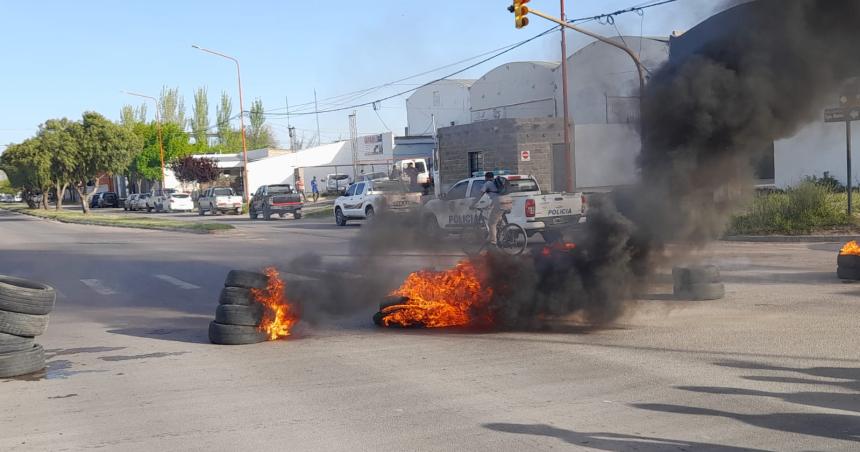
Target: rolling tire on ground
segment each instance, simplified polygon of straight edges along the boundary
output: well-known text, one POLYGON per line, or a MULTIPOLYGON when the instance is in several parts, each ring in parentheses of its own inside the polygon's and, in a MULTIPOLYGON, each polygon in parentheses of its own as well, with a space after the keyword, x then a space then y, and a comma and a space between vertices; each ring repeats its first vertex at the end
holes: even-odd
POLYGON ((265 289, 268 284, 268 280, 267 276, 261 273, 238 270, 231 270, 228 274, 225 283, 225 287, 234 287, 250 289, 265 289))
POLYGON ((36 372, 45 368, 45 358, 43 346, 36 344, 26 350, 12 353, 6 353, 0 354, 0 378, 4 378, 24 375, 36 372))
POLYGON ((347 221, 341 209, 339 207, 335 209, 335 215, 336 225, 339 226, 345 226, 347 225, 347 221))
POLYGON ((246 306, 251 304, 254 300, 250 290, 246 288, 234 287, 227 287, 223 288, 219 297, 219 305, 235 305, 246 306))
POLYGON ((18 336, 0 333, 0 354, 16 352, 28 350, 34 346, 34 338, 18 336))
POLYGON ((676 297, 677 298, 685 300, 702 301, 717 300, 725 297, 725 287, 723 283, 694 283, 675 293, 676 297))
POLYGON ((240 345, 260 343, 266 341, 268 337, 266 333, 259 331, 257 327, 249 326, 225 325, 212 321, 209 327, 209 338, 211 343, 222 345, 240 345))
POLYGON ((856 255, 838 255, 837 259, 837 263, 838 267, 843 268, 860 268, 860 256, 856 255))
POLYGON ((50 313, 54 306, 56 297, 55 289, 47 285, 19 278, 4 276, 0 276, 0 310, 8 311, 26 314, 43 315, 50 313))
POLYGON ((839 266, 837 269, 837 274, 838 278, 845 280, 860 280, 860 268, 856 268, 839 266))
POLYGON ((259 326, 262 320, 264 308, 258 304, 244 306, 240 305, 219 305, 216 310, 215 318, 215 322, 225 325, 254 326, 259 326))
POLYGON ((32 337, 42 335, 48 326, 48 315, 35 315, 18 313, 0 310, 0 333, 4 333, 19 336, 32 337))

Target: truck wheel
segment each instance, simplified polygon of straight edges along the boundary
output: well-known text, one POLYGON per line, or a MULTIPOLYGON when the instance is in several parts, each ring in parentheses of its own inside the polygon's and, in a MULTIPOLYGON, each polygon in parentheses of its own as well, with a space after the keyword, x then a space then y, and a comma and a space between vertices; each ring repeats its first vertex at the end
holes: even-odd
POLYGON ((339 226, 346 226, 347 222, 346 218, 343 214, 342 210, 339 207, 335 209, 335 216, 336 224, 339 226))
POLYGON ((249 216, 251 220, 255 220, 258 218, 258 214, 255 210, 249 209, 249 216))
POLYGON ((302 217, 302 213, 300 212, 295 212, 293 215, 294 219, 297 220, 301 219, 302 217))
POLYGON ((148 213, 151 213, 153 209, 153 208, 149 206, 148 205, 146 209, 148 213))
POLYGON ((198 215, 200 216, 204 216, 205 214, 205 212, 202 206, 198 206, 198 215))
POLYGON ((215 206, 210 204, 210 212, 213 216, 217 216, 219 212, 218 211, 215 207, 215 206))
POLYGON ((374 216, 375 215, 375 211, 373 207, 372 206, 368 206, 365 210, 365 216, 367 220, 371 220, 374 216))
POLYGON ((267 221, 271 220, 271 212, 268 206, 266 205, 264 205, 263 210, 263 219, 267 221))

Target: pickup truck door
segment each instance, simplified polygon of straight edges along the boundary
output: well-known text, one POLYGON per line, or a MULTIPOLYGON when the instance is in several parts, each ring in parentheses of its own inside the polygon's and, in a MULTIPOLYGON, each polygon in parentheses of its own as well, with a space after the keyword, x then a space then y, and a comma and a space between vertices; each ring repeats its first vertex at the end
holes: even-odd
POLYGON ((439 209, 436 213, 438 223, 443 227, 449 229, 458 229, 473 224, 477 213, 469 208, 474 200, 467 197, 469 190, 471 181, 465 180, 454 185, 448 192, 445 199, 443 208, 439 209))
POLYGON ((360 183, 354 184, 354 192, 346 205, 346 210, 349 216, 363 217, 364 213, 363 211, 364 195, 366 188, 366 183, 360 183))
POLYGON ((252 199, 252 205, 254 210, 258 212, 262 211, 263 207, 262 201, 266 194, 266 186, 261 186, 255 193, 252 199))
POLYGON ((357 196, 355 195, 359 186, 359 185, 364 186, 363 182, 358 184, 354 184, 349 187, 344 195, 341 203, 343 211, 346 216, 354 216, 357 210, 356 208, 357 196))

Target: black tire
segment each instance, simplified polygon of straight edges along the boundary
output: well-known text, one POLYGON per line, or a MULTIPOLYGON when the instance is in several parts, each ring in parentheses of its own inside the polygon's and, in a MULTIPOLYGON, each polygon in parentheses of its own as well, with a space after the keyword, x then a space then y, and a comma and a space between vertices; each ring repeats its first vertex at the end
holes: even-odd
POLYGON ((837 274, 838 278, 845 280, 860 280, 860 268, 855 268, 839 266, 837 269, 837 274))
POLYGON ((214 216, 217 216, 219 213, 217 209, 216 209, 214 205, 210 204, 210 208, 209 209, 210 213, 214 216))
POLYGON ((258 343, 266 341, 268 337, 266 333, 260 331, 255 327, 249 326, 225 325, 212 321, 209 327, 209 339, 213 344, 228 345, 241 345, 258 343))
POLYGON ((31 349, 34 345, 34 338, 18 336, 0 333, 0 354, 16 352, 31 349))
POLYGON ((264 274, 253 272, 238 270, 231 270, 228 274, 225 283, 225 287, 234 287, 250 289, 265 289, 268 284, 268 278, 264 274))
POLYGON ((249 216, 251 220, 255 220, 258 218, 258 214, 256 211, 249 209, 249 216))
POLYGON ((249 289, 237 287, 227 287, 223 288, 219 297, 219 305, 236 305, 247 306, 253 302, 253 297, 251 294, 249 289))
POLYGON ((48 324, 48 315, 36 315, 17 313, 0 310, 0 333, 13 334, 11 335, 30 337, 38 336, 44 333, 48 324))
POLYGON ((269 221, 271 220, 271 212, 269 206, 265 205, 263 207, 263 211, 262 215, 264 220, 269 221))
POLYGON ((389 307, 404 304, 408 302, 409 298, 405 297, 397 296, 389 296, 382 300, 379 304, 379 310, 381 311, 389 307))
POLYGON ((205 214, 205 212, 202 206, 198 206, 198 215, 200 216, 204 216, 205 214))
POLYGON ((372 206, 368 206, 365 210, 365 218, 368 220, 372 220, 375 215, 375 211, 373 207, 372 206))
POLYGON ((54 306, 56 297, 55 289, 47 285, 23 279, 5 276, 0 276, 0 310, 8 311, 26 314, 43 315, 50 313, 54 306))
POLYGON ((696 283, 683 288, 675 293, 677 299, 700 301, 717 300, 725 297, 725 286, 721 283, 696 283))
POLYGON ((44 351, 41 345, 36 344, 24 351, 0 354, 0 378, 6 378, 30 374, 46 368, 44 351))
POLYGON ((293 214, 294 221, 295 220, 300 220, 302 217, 302 213, 298 212, 297 212, 293 214))
POLYGON ((673 268, 673 279, 676 287, 684 288, 690 285, 696 284, 721 283, 721 277, 718 267, 711 265, 703 265, 701 266, 682 266, 673 268))
POLYGON ((220 324, 227 325, 254 326, 259 326, 262 320, 264 310, 262 305, 256 304, 243 306, 239 305, 219 305, 216 310, 215 321, 220 324))
POLYGON ((347 220, 342 211, 339 207, 335 209, 335 218, 337 226, 346 226, 347 224, 347 220))
POLYGON ((854 255, 838 255, 837 261, 837 265, 841 268, 860 268, 860 256, 854 255))
POLYGON ((510 223, 512 224, 507 224, 498 229, 497 234, 497 245, 500 251, 509 255, 520 255, 525 251, 528 245, 528 238, 525 229, 518 225, 510 223))
POLYGON ((151 213, 153 209, 153 208, 149 206, 148 205, 146 209, 148 213, 151 213))

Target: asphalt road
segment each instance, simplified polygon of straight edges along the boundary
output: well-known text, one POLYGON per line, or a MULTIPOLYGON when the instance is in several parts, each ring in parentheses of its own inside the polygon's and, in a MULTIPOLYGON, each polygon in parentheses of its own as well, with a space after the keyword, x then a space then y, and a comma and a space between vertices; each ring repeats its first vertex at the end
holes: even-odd
MULTIPOLYGON (((0 380, 0 450, 75 450, 97 448, 112 450, 537 450, 560 449, 623 450, 847 450, 860 448, 860 285, 839 283, 834 274, 836 244, 767 244, 717 243, 694 257, 721 265, 727 285, 726 300, 699 303, 668 301, 671 284, 664 278, 613 328, 585 335, 576 332, 479 334, 447 331, 382 331, 370 325, 373 306, 314 325, 304 324, 290 340, 237 347, 208 345, 207 330, 224 276, 232 268, 257 269, 274 263, 299 275, 326 266, 361 275, 363 264, 350 255, 350 242, 361 232, 361 227, 335 228, 327 219, 261 223, 237 222, 237 231, 214 236, 69 225, 0 212, 0 273, 42 280, 55 286, 60 294, 47 334, 38 339, 48 351, 48 372, 42 378, 0 380), (309 251, 321 256, 320 262, 297 266, 289 261, 309 251)), ((374 271, 385 273, 394 281, 423 266, 448 266, 459 257, 447 251, 431 257, 406 251, 385 257, 374 271)))

